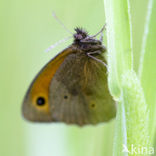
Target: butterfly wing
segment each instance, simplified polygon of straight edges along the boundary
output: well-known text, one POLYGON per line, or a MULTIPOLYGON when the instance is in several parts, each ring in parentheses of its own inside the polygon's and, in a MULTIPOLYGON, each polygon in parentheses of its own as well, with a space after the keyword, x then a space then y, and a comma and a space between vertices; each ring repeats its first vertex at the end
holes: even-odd
POLYGON ((60 53, 48 63, 43 68, 36 77, 31 84, 27 92, 22 106, 22 110, 23 116, 27 119, 31 121, 44 122, 48 122, 52 121, 50 110, 49 95, 49 87, 52 79, 55 73, 60 66, 64 60, 72 51, 72 50, 70 47, 64 50, 60 53))
MULTIPOLYGON (((85 53, 80 53, 72 53, 67 56, 64 61, 56 72, 52 79, 50 86, 49 99, 50 105, 50 109, 52 120, 58 122, 64 122, 70 124, 76 124, 81 126, 88 124, 95 124, 107 121, 115 117, 116 111, 115 103, 112 98, 108 90, 107 79, 107 71, 106 67, 102 64, 93 59, 88 57, 85 53)), ((98 56, 104 61, 105 63, 105 59, 102 56, 98 56)))

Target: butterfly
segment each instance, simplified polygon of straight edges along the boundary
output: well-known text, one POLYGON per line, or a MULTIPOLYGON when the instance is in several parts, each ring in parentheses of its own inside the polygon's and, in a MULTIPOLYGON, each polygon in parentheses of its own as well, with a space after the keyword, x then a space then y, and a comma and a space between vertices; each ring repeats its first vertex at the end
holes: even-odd
POLYGON ((73 37, 73 43, 68 47, 62 51, 45 65, 35 78, 31 84, 27 92, 23 102, 22 108, 23 116, 28 120, 35 122, 63 122, 67 124, 75 124, 81 126, 90 124, 93 125, 103 122, 108 121, 116 116, 116 108, 115 103, 112 97, 109 92, 107 78, 107 63, 104 54, 106 50, 105 46, 102 43, 102 39, 99 40, 95 38, 98 35, 90 36, 85 30, 81 28, 76 28, 73 37))

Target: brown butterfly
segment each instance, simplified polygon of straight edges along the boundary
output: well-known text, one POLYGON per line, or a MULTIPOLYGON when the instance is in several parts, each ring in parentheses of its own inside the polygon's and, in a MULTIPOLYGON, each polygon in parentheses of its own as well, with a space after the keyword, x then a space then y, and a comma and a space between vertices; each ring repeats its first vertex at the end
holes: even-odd
MULTIPOLYGON (((102 38, 100 41, 94 38, 98 35, 89 36, 87 32, 79 28, 74 29, 76 32, 73 36, 74 40, 72 44, 61 52, 46 64, 45 67, 41 70, 32 83, 26 94, 23 104, 22 110, 25 118, 31 121, 40 122, 63 122, 69 124, 76 124, 81 126, 88 124, 95 124, 107 121, 115 117, 116 113, 116 108, 115 103, 110 94, 108 88, 107 75, 106 60, 103 55, 106 51, 106 49, 102 43, 102 38)), ((100 32, 104 31, 102 29, 100 32)))

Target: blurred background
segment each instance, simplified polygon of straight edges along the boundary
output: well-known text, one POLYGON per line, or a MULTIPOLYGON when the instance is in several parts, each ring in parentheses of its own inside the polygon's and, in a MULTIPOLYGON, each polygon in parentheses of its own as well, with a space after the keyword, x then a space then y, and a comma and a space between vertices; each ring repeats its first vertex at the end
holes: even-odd
MULTIPOLYGON (((68 126, 64 124, 38 124, 30 123, 24 120, 21 114, 21 107, 24 96, 32 80, 41 68, 54 56, 68 45, 72 43, 72 39, 65 43, 61 44, 51 51, 47 53, 44 52, 50 45, 70 35, 62 28, 52 16, 52 11, 54 11, 61 21, 73 32, 73 29, 78 26, 84 27, 90 34, 94 34, 100 30, 105 23, 104 5, 102 0, 56 0, 35 1, 15 0, 1 0, 0 5, 0 156, 52 156, 111 156, 112 154, 114 131, 114 126, 115 120, 95 126, 88 126, 81 128, 74 126, 68 126)), ((135 69, 137 72, 141 45, 141 41, 144 26, 146 9, 147 9, 147 0, 131 0, 131 6, 133 30, 133 36, 134 58, 135 69)), ((103 43, 106 44, 106 36, 103 43)))

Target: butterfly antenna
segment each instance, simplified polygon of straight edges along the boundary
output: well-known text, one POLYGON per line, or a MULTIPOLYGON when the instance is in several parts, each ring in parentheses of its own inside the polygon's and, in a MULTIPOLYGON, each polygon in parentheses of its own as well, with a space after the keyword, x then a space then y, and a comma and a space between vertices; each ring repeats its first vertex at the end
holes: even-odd
POLYGON ((74 36, 69 36, 65 38, 60 40, 54 44, 50 46, 50 47, 45 50, 45 52, 48 52, 60 44, 68 40, 74 36))
POLYGON ((73 35, 73 33, 60 21, 62 20, 58 20, 60 19, 56 16, 55 12, 52 12, 52 15, 59 24, 69 33, 73 35))
POLYGON ((106 28, 106 24, 105 24, 100 31, 96 34, 90 37, 92 38, 96 37, 98 35, 103 32, 106 28))

